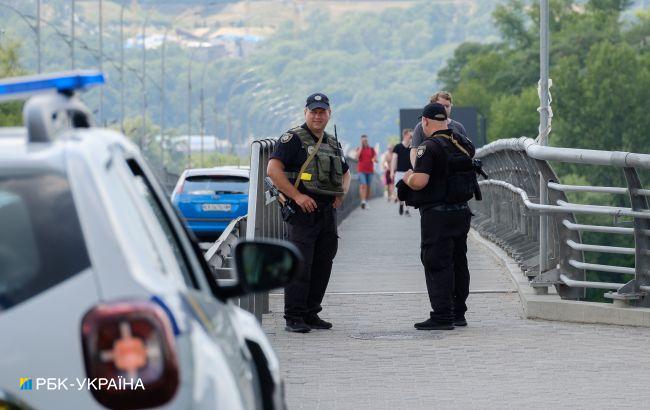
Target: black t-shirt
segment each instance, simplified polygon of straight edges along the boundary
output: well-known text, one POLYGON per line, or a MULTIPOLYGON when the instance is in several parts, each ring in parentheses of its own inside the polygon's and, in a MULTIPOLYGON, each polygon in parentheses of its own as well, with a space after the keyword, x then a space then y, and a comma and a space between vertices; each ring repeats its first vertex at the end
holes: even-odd
MULTIPOLYGON (((273 152, 269 158, 276 159, 282 162, 285 168, 285 172, 299 172, 301 167, 308 157, 308 153, 302 146, 300 138, 287 132, 280 138, 276 144, 273 152), (293 135, 289 138, 285 135, 293 135)), ((328 204, 333 202, 334 196, 330 195, 309 193, 305 188, 301 182, 297 189, 302 193, 306 194, 313 198, 316 202, 328 204)), ((343 156, 341 157, 343 173, 345 173, 350 169, 343 156)), ((304 129, 317 141, 318 139, 309 129, 305 123, 300 127, 304 129)), ((334 138, 326 133, 322 144, 328 143, 325 138, 334 138)))
MULTIPOLYGON (((460 140, 463 141, 468 140, 471 144, 471 142, 463 125, 459 122, 449 118, 448 128, 455 134, 461 136, 460 140)), ((416 148, 423 142, 425 138, 421 122, 418 122, 415 126, 413 130, 413 134, 411 142, 411 147, 412 149, 416 148)))
POLYGON ((405 172, 411 169, 410 154, 410 149, 404 145, 400 142, 400 143, 396 144, 393 149, 393 153, 397 154, 397 158, 396 171, 399 172, 405 172))

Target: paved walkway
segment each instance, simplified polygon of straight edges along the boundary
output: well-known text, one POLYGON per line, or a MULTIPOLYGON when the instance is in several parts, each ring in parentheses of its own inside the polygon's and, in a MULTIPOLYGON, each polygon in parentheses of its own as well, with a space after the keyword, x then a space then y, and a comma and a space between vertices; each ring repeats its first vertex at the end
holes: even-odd
POLYGON ((518 295, 498 260, 477 241, 469 239, 469 257, 472 280, 467 318, 470 326, 452 331, 416 331, 412 323, 425 319, 430 309, 419 258, 419 213, 410 218, 398 217, 396 207, 381 200, 373 200, 369 211, 356 210, 340 227, 340 244, 322 316, 334 323, 334 329, 301 335, 285 333, 282 315, 282 294, 270 295, 271 314, 264 316, 264 326, 280 358, 289 409, 421 409, 444 408, 582 408, 647 407, 650 400, 647 377, 650 372, 650 356, 646 353, 650 340, 650 329, 642 328, 535 321, 523 319, 518 295))

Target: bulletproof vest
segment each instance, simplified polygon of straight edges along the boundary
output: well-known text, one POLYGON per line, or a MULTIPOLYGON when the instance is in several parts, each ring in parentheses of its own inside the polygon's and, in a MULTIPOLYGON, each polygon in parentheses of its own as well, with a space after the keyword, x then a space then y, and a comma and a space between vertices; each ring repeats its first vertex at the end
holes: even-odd
MULTIPOLYGON (((298 176, 298 172, 285 172, 286 175, 293 183, 297 177, 308 192, 316 194, 335 195, 343 195, 343 171, 341 158, 343 154, 341 146, 335 137, 329 134, 325 133, 321 145, 313 159, 308 164, 302 175, 298 176)), ((317 142, 309 132, 301 127, 295 127, 288 132, 300 138, 303 147, 309 156, 316 148, 317 142)))
POLYGON ((474 195, 475 190, 478 185, 477 179, 472 160, 472 158, 458 148, 450 141, 444 137, 438 136, 426 138, 424 143, 435 144, 442 148, 445 153, 446 160, 445 175, 430 175, 428 184, 422 189, 418 191, 413 191, 412 198, 409 202, 415 206, 445 204, 449 205, 460 204, 469 201, 474 195))

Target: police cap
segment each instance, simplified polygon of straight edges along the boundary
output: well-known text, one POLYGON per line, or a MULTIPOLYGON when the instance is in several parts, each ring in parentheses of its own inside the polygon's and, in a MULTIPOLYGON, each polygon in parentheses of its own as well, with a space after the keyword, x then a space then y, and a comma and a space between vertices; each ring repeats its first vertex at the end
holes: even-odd
POLYGON ((309 96, 306 101, 306 109, 313 110, 317 108, 328 109, 330 108, 329 100, 327 96, 321 93, 316 93, 309 96))
POLYGON ((437 121, 443 121, 447 120, 447 113, 445 108, 442 104, 436 103, 430 103, 424 107, 421 117, 425 117, 432 120, 437 121))

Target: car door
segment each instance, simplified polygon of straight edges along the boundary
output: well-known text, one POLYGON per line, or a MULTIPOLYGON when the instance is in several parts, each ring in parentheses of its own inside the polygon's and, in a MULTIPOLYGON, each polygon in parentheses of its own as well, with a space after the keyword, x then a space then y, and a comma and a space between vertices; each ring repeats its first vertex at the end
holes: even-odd
POLYGON ((93 408, 98 406, 88 391, 80 391, 75 387, 76 379, 86 377, 82 354, 80 322, 85 313, 100 297, 79 219, 77 205, 73 198, 68 177, 64 172, 46 169, 21 171, 0 168, 0 330, 0 387, 36 408, 93 408), (48 385, 41 382, 47 378, 58 383, 48 385))
POLYGON ((229 377, 223 372, 228 372, 236 386, 234 390, 238 400, 233 399, 229 408, 236 408, 235 403, 239 401, 244 408, 255 408, 260 395, 251 355, 244 341, 235 330, 224 301, 214 296, 207 276, 211 273, 206 271, 198 259, 201 255, 197 253, 179 220, 165 197, 144 166, 136 158, 128 158, 127 163, 132 176, 132 183, 136 186, 147 208, 159 223, 155 226, 149 226, 153 235, 164 240, 156 244, 160 253, 171 253, 173 259, 186 278, 193 278, 182 292, 188 308, 194 318, 196 333, 193 337, 193 350, 195 374, 193 378, 197 383, 195 389, 200 389, 199 396, 208 399, 214 394, 221 398, 226 394, 234 394, 225 390, 224 379, 229 377), (212 388, 204 381, 206 376, 214 381, 212 388), (220 392, 210 391, 214 386, 218 386, 221 381, 220 392))

